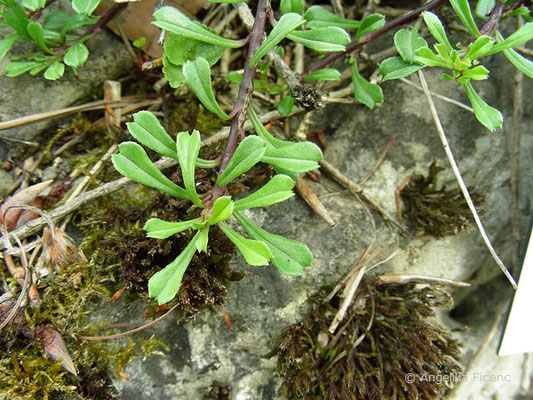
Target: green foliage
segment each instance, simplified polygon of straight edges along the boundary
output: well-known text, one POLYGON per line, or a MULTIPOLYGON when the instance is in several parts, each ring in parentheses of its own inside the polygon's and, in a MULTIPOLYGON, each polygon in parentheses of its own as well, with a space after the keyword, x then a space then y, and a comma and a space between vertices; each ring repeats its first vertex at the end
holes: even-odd
MULTIPOLYGON (((179 161, 184 189, 166 177, 157 169, 141 146, 132 142, 121 143, 119 153, 112 156, 113 165, 123 175, 135 181, 182 199, 190 201, 201 210, 200 215, 183 221, 172 222, 157 218, 149 218, 144 227, 149 238, 166 239, 178 234, 187 234, 189 230, 197 231, 177 258, 152 276, 148 282, 149 294, 161 304, 171 301, 179 291, 184 275, 196 252, 206 252, 209 240, 210 227, 218 227, 236 247, 250 265, 267 265, 270 260, 283 273, 298 275, 302 273, 303 268, 311 264, 312 256, 306 246, 293 240, 270 234, 256 226, 239 212, 247 209, 272 205, 288 199, 293 196, 294 181, 288 175, 277 175, 253 194, 234 201, 231 196, 221 195, 211 198, 197 191, 195 169, 198 165, 198 155, 201 144, 199 132, 195 131, 191 134, 180 132, 175 143, 156 118, 150 112, 142 111, 134 114, 134 122, 127 125, 132 136, 151 149, 179 161), (233 215, 253 239, 245 238, 226 223, 233 215)), ((272 164, 277 169, 286 171, 295 178, 302 172, 318 168, 318 161, 323 157, 320 149, 310 142, 292 143, 273 138, 261 124, 251 108, 250 114, 258 136, 248 136, 240 142, 223 172, 218 176, 216 183, 219 188, 223 188, 260 162, 272 164)), ((210 197, 217 192, 209 192, 210 197)))
POLYGON ((272 49, 292 31, 306 22, 302 17, 302 16, 296 13, 286 13, 288 14, 283 14, 272 30, 256 52, 250 61, 250 66, 252 67, 256 65, 262 57, 268 53, 272 49))
POLYGON ((341 73, 337 70, 333 68, 324 68, 313 72, 305 76, 304 80, 307 82, 318 81, 336 81, 341 79, 341 73))
POLYGON ((302 30, 294 30, 286 36, 291 40, 297 43, 300 43, 309 48, 318 52, 330 52, 345 51, 345 46, 350 43, 350 37, 342 28, 336 27, 326 27, 322 28, 314 28, 310 30, 300 31, 302 30))
POLYGON ((90 15, 100 0, 80 1, 73 0, 73 7, 78 14, 71 14, 61 11, 52 11, 47 14, 42 23, 28 19, 25 10, 38 12, 46 6, 44 0, 25 0, 20 3, 13 0, 3 0, 4 13, 0 14, 0 23, 12 29, 14 33, 0 40, 0 60, 4 58, 17 42, 29 41, 39 48, 41 52, 29 52, 13 58, 6 68, 6 76, 15 77, 27 72, 33 75, 44 72, 43 77, 50 80, 57 80, 65 74, 65 65, 75 69, 83 65, 87 59, 90 51, 82 42, 91 38, 90 36, 82 38, 80 33, 74 31, 80 27, 96 23, 98 19, 90 15))
POLYGON ((305 0, 281 0, 280 3, 280 10, 282 14, 291 13, 293 13, 302 14, 304 9, 305 4, 305 0))
POLYGON ((380 14, 376 13, 367 16, 361 21, 360 25, 357 30, 356 35, 356 39, 358 40, 364 35, 378 30, 382 28, 385 24, 385 17, 380 14))
POLYGON ((352 20, 343 18, 333 13, 322 7, 318 6, 312 6, 305 12, 304 17, 306 21, 306 26, 310 28, 321 28, 335 26, 345 29, 349 30, 353 30, 358 29, 361 23, 360 21, 352 20))
POLYGON ((354 58, 352 56, 351 60, 352 68, 352 81, 354 88, 354 97, 359 101, 366 106, 371 109, 378 103, 383 103, 383 94, 382 90, 380 86, 369 82, 360 75, 358 69, 357 64, 354 58))

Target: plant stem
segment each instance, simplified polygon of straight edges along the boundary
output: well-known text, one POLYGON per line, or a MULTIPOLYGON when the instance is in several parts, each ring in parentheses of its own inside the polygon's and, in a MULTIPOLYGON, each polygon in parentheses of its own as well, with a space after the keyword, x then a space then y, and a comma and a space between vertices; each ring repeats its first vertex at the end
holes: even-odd
POLYGON ((100 18, 97 23, 90 28, 80 36, 77 40, 78 42, 82 38, 89 36, 94 36, 100 33, 115 16, 116 16, 128 6, 128 3, 119 3, 114 5, 105 12, 100 18))
POLYGON ((480 29, 481 35, 489 35, 492 30, 497 27, 499 19, 501 18, 502 12, 504 8, 504 3, 498 1, 491 12, 487 21, 480 29))
POLYGON ((347 54, 357 51, 366 44, 376 39, 382 35, 399 26, 407 23, 418 17, 422 12, 431 10, 446 2, 446 0, 435 0, 427 4, 409 12, 388 22, 382 29, 362 36, 359 41, 355 40, 348 45, 345 52, 339 52, 331 53, 323 59, 309 68, 301 75, 300 80, 302 83, 305 76, 315 71, 326 67, 339 58, 347 54))
POLYGON ((238 96, 233 109, 230 115, 233 117, 228 140, 222 158, 221 165, 219 171, 219 176, 223 173, 234 153, 237 147, 240 134, 244 132, 243 127, 246 115, 246 111, 251 93, 253 90, 253 83, 256 67, 250 67, 250 61, 261 44, 263 40, 263 34, 265 29, 266 15, 266 6, 267 0, 259 0, 256 13, 255 20, 251 34, 247 57, 242 80, 239 89, 238 96))

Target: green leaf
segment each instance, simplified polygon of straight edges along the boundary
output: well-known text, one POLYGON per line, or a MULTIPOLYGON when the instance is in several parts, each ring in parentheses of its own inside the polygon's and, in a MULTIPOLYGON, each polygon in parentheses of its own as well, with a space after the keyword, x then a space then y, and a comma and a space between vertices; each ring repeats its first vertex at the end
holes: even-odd
POLYGON ((280 10, 282 14, 291 13, 291 12, 299 14, 303 13, 305 3, 304 0, 281 0, 280 3, 280 10))
POLYGON ((23 7, 19 4, 14 1, 8 3, 9 7, 8 11, 2 15, 4 22, 8 25, 20 35, 28 39, 31 39, 27 31, 28 19, 25 11, 23 7))
POLYGON ((414 29, 409 30, 405 29, 400 29, 394 36, 394 43, 397 50, 401 57, 406 63, 413 64, 416 53, 417 50, 424 47, 428 47, 427 42, 414 29))
POLYGON ((359 74, 357 64, 353 58, 352 67, 352 73, 351 75, 354 88, 354 97, 363 104, 372 110, 376 103, 383 103, 383 93, 381 88, 379 85, 370 83, 359 74))
POLYGON ((159 9, 153 15, 156 20, 152 23, 162 29, 182 36, 190 39, 194 39, 200 41, 223 47, 234 48, 242 47, 243 43, 239 41, 227 39, 222 37, 217 34, 212 32, 201 24, 191 20, 180 11, 172 7, 167 6, 159 9))
POLYGON ((189 195, 195 205, 203 205, 196 191, 195 178, 195 166, 201 145, 201 139, 198 131, 194 130, 190 136, 187 132, 180 132, 177 136, 176 147, 182 175, 185 188, 189 195))
POLYGON ((241 83, 243 78, 243 74, 242 73, 235 71, 231 71, 233 72, 228 73, 225 78, 228 81, 234 83, 239 84, 241 83))
POLYGON ((527 59, 512 49, 508 49, 503 51, 504 54, 511 63, 519 70, 525 75, 533 80, 533 63, 531 60, 527 59))
POLYGON ((250 106, 248 109, 248 114, 257 135, 263 139, 267 144, 268 147, 276 148, 281 147, 288 146, 292 144, 291 142, 281 140, 276 138, 269 133, 260 121, 254 109, 250 106))
POLYGON ((489 50, 493 47, 494 43, 493 39, 488 36, 480 36, 469 46, 469 50, 465 56, 466 59, 473 60, 486 55, 489 50))
POLYGON ((172 300, 179 290, 182 280, 184 274, 193 257, 196 250, 196 243, 200 237, 200 232, 198 232, 189 243, 180 255, 170 264, 153 275, 148 282, 149 296, 153 298, 156 298, 159 305, 164 304, 172 300))
MULTIPOLYGON (((486 54, 487 55, 494 54, 502 51, 508 49, 519 46, 524 43, 528 41, 533 39, 533 22, 529 22, 520 27, 519 29, 507 38, 493 46, 486 54)), ((498 35, 498 39, 500 39, 502 35, 498 35)))
POLYGON ((414 64, 410 64, 406 62, 400 57, 392 57, 387 59, 382 62, 379 69, 379 73, 383 76, 382 82, 389 80, 398 79, 406 77, 424 67, 422 65, 414 64))
POLYGON ((262 207, 278 203, 294 196, 292 190, 295 183, 289 176, 279 174, 270 179, 270 181, 252 194, 235 202, 235 211, 258 207, 262 207))
POLYGON ((147 233, 147 237, 161 239, 165 239, 177 233, 182 232, 188 229, 195 228, 202 222, 201 218, 198 218, 186 221, 178 222, 171 222, 162 220, 158 218, 150 218, 145 224, 144 229, 147 233))
POLYGON ((220 166, 221 162, 220 158, 215 159, 211 160, 206 160, 199 158, 197 158, 196 163, 196 167, 199 168, 207 169, 214 168, 220 166))
POLYGON ((266 142, 257 136, 248 136, 239 144, 235 152, 224 171, 218 178, 216 182, 219 187, 224 187, 234 179, 247 171, 260 161, 266 149, 266 142))
POLYGON ((212 225, 230 218, 233 212, 235 203, 231 200, 231 196, 224 196, 216 199, 215 203, 213 204, 211 216, 207 219, 207 224, 212 225))
POLYGON ((491 12, 494 7, 496 0, 478 0, 477 4, 476 5, 475 12, 478 17, 485 19, 490 12, 491 12))
POLYGON ((91 15, 98 6, 100 2, 100 0, 72 0, 72 7, 77 14, 90 15, 91 15))
POLYGON ((50 80, 56 80, 63 76, 65 68, 64 64, 58 61, 55 61, 54 63, 49 66, 46 70, 44 74, 44 78, 50 80))
POLYGON ((11 77, 15 77, 20 75, 31 70, 36 67, 43 65, 41 62, 29 61, 24 62, 12 62, 7 65, 6 70, 6 76, 11 77))
POLYGON ((253 266, 268 265, 269 260, 272 258, 272 252, 266 244, 260 241, 248 239, 243 237, 223 222, 218 225, 224 233, 235 245, 244 257, 247 263, 253 266))
POLYGON ((440 43, 446 46, 447 50, 450 51, 453 49, 448 39, 443 26, 441 22, 437 16, 430 12, 426 11, 422 13, 423 18, 431 33, 434 38, 440 43))
POLYGON ((36 11, 37 9, 44 8, 45 4, 45 0, 22 0, 21 5, 22 3, 22 6, 32 11, 36 11))
POLYGON ((142 36, 136 39, 132 42, 133 46, 140 49, 145 45, 146 41, 146 37, 142 36))
POLYGON ((279 111, 282 116, 286 116, 290 115, 293 109, 294 105, 294 99, 292 96, 288 95, 281 99, 277 106, 278 111, 279 111))
POLYGON ((341 79, 341 73, 337 70, 333 68, 324 68, 315 71, 305 76, 304 80, 305 82, 318 81, 337 81, 341 79))
POLYGON ((211 3, 221 3, 230 4, 234 4, 242 2, 247 2, 247 0, 207 0, 211 3))
POLYGON ((53 11, 46 15, 43 26, 44 26, 45 30, 56 30, 62 32, 63 34, 69 31, 77 29, 83 26, 90 25, 94 25, 98 21, 98 17, 84 15, 72 14, 67 13, 63 11, 53 11))
POLYGON ((163 54, 163 69, 162 69, 166 79, 168 80, 171 87, 174 88, 179 88, 185 84, 185 78, 182 71, 182 65, 176 65, 170 62, 168 58, 163 54))
POLYGON ((366 17, 362 20, 360 25, 356 33, 356 39, 358 40, 364 35, 378 30, 384 27, 385 23, 385 18, 383 15, 375 13, 376 14, 371 14, 366 17))
POLYGON ((76 68, 82 66, 86 61, 89 54, 89 50, 82 42, 78 42, 69 49, 65 55, 63 60, 66 65, 76 68))
POLYGON ((434 53, 428 48, 421 48, 416 51, 416 56, 414 60, 417 64, 418 63, 422 64, 426 66, 439 67, 450 69, 453 69, 450 63, 446 61, 443 57, 434 53))
POLYGON ((488 78, 489 71, 483 66, 481 65, 476 66, 476 67, 462 71, 463 76, 473 80, 484 80, 488 78))
POLYGON ((262 162, 267 163, 279 168, 297 173, 301 173, 313 170, 319 167, 318 163, 323 157, 322 153, 319 147, 310 142, 298 142, 279 148, 267 148, 261 160, 262 162))
POLYGON ((309 30, 301 31, 303 30, 294 30, 286 36, 293 41, 302 44, 307 47, 318 52, 334 52, 345 51, 345 46, 350 43, 350 37, 342 28, 336 27, 328 27, 324 28, 316 28, 309 30))
POLYGON ((193 61, 187 61, 183 66, 183 74, 187 84, 206 108, 217 115, 224 120, 230 119, 229 117, 220 107, 216 101, 212 88, 211 83, 210 67, 208 62, 204 58, 200 57, 193 61))
POLYGON ((303 268, 311 265, 313 257, 307 246, 297 241, 280 236, 272 234, 262 229, 248 219, 240 212, 235 212, 234 214, 239 223, 252 238, 259 240, 267 244, 272 253, 271 261, 280 272, 291 275, 301 275, 303 272, 303 268))
POLYGON ((19 38, 19 34, 13 34, 1 40, 0 41, 0 61, 4 58, 7 53, 11 48, 14 42, 19 38))
POLYGON ((249 63, 250 67, 254 67, 263 56, 265 55, 287 36, 291 31, 302 25, 305 21, 300 14, 293 13, 282 14, 281 17, 265 40, 257 50, 249 63))
POLYGON ((319 28, 335 26, 345 29, 352 30, 359 28, 361 22, 359 21, 347 19, 341 17, 331 12, 320 6, 313 6, 308 9, 304 15, 304 17, 306 20, 306 26, 310 28, 319 28))
POLYGON ((467 0, 450 0, 451 5, 461 20, 464 25, 473 36, 476 37, 480 36, 480 33, 476 25, 474 20, 467 0))
POLYGON ((187 61, 201 57, 207 60, 212 67, 221 57, 226 48, 171 33, 168 33, 164 42, 164 54, 170 62, 176 65, 182 65, 187 61))
POLYGON ((134 122, 125 123, 129 132, 136 140, 145 146, 165 156, 178 160, 176 147, 176 143, 169 135, 156 117, 151 112, 145 111, 140 111, 133 115, 134 122))
POLYGON ((112 155, 112 161, 114 166, 117 171, 131 180, 167 193, 178 198, 191 200, 188 194, 185 190, 168 179, 151 161, 142 147, 136 143, 132 142, 124 142, 119 145, 119 154, 112 155))
POLYGON ((27 26, 27 31, 33 41, 43 50, 49 53, 53 52, 49 48, 44 41, 43 32, 43 28, 41 24, 37 22, 30 22, 27 26))
POLYGON ((204 226, 206 227, 201 228, 198 233, 199 234, 198 239, 195 244, 197 251, 207 253, 207 249, 209 234, 209 226, 204 226))
POLYGON ((479 122, 486 127, 489 131, 493 131, 498 128, 502 128, 503 119, 502 114, 496 109, 487 105, 484 101, 475 91, 469 81, 464 84, 466 91, 466 93, 471 103, 474 110, 475 115, 479 122))

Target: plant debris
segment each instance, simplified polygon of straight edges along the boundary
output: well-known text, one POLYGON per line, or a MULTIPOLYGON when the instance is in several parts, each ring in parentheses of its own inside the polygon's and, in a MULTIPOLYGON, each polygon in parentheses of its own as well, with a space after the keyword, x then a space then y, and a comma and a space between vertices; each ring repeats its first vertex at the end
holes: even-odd
POLYGON ((361 288, 349 309, 342 324, 335 334, 329 333, 328 328, 342 299, 337 294, 328 304, 321 301, 328 293, 326 288, 316 295, 305 319, 288 327, 275 341, 275 347, 270 356, 278 354, 278 372, 285 380, 280 390, 288 399, 298 398, 323 400, 410 399, 431 400, 443 397, 447 388, 446 384, 420 380, 423 374, 440 375, 460 373, 458 343, 450 337, 450 332, 436 322, 434 318, 434 307, 451 307, 452 300, 448 293, 435 286, 397 285, 380 286, 374 281, 363 280, 361 288), (409 372, 415 375, 414 383, 406 383, 405 377, 409 372))
MULTIPOLYGON (((434 160, 429 168, 427 176, 419 175, 414 175, 407 186, 400 193, 404 205, 403 216, 410 221, 412 228, 420 235, 426 234, 438 238, 456 234, 468 228, 474 221, 472 214, 459 188, 447 189, 444 184, 438 189, 437 175, 445 168, 438 166, 434 160)), ((477 191, 475 187, 468 187, 473 203, 478 207, 482 204, 485 198, 484 194, 477 191)), ((478 210, 479 215, 484 213, 478 210)))

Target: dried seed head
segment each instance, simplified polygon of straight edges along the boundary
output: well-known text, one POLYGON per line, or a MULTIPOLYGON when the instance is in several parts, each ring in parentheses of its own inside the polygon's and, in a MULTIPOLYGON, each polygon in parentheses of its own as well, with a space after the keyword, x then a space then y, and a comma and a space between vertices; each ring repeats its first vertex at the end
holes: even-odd
POLYGON ((58 269, 63 266, 78 263, 88 262, 83 253, 76 247, 69 236, 57 226, 54 225, 53 236, 48 226, 43 229, 43 247, 45 256, 45 260, 51 269, 58 269))

